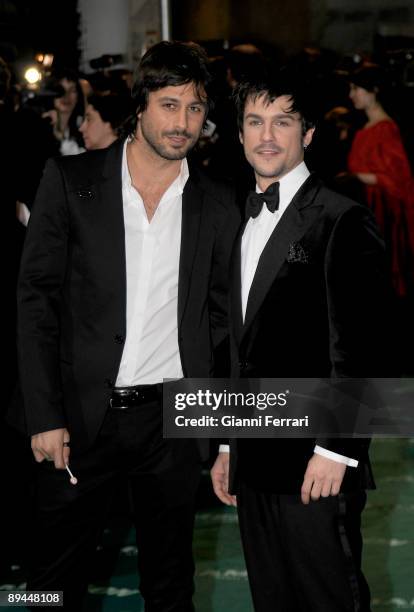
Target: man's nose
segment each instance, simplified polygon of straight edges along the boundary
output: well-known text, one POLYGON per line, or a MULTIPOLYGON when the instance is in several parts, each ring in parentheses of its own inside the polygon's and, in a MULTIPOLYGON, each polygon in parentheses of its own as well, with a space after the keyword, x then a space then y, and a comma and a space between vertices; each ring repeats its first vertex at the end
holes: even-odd
POLYGON ((270 123, 264 123, 263 125, 262 132, 261 136, 263 141, 267 142, 275 140, 275 136, 272 124, 270 123))
POLYGON ((185 130, 187 127, 187 112, 185 108, 184 107, 179 109, 175 115, 175 127, 176 129, 185 130))

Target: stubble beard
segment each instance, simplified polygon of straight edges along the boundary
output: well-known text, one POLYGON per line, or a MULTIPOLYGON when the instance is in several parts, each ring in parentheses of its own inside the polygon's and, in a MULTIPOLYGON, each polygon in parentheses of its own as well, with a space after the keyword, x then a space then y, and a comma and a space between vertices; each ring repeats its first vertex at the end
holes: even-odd
POLYGON ((175 132, 162 133, 161 136, 169 136, 174 135, 187 137, 187 143, 176 149, 171 145, 170 147, 155 139, 152 134, 151 131, 146 128, 144 123, 141 117, 140 126, 141 134, 146 143, 155 154, 164 159, 170 161, 175 161, 184 159, 188 153, 195 145, 198 139, 198 138, 191 134, 175 132))
POLYGON ((276 179, 286 173, 286 169, 283 163, 276 166, 266 169, 261 166, 256 165, 256 166, 252 164, 256 176, 263 178, 274 178, 276 179))

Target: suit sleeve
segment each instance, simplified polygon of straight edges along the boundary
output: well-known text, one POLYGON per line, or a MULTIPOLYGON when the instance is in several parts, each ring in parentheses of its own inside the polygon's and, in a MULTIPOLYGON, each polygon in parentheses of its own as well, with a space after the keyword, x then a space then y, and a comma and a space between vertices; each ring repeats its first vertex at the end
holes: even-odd
POLYGON ((29 435, 66 426, 63 410, 59 347, 60 343, 60 319, 63 285, 66 272, 69 226, 66 196, 62 174, 55 160, 50 160, 47 164, 34 204, 29 224, 22 259, 18 287, 18 345, 20 382, 23 394, 27 432, 29 435))
POLYGON ((240 214, 235 202, 233 194, 229 191, 228 204, 218 227, 214 248, 209 288, 209 304, 210 324, 215 366, 214 375, 223 377, 228 376, 230 371, 229 344, 228 306, 229 271, 231 252, 236 235, 240 225, 240 214))
MULTIPOLYGON (((375 222, 369 210, 358 205, 349 209, 337 220, 328 245, 325 263, 325 276, 329 318, 331 375, 337 382, 344 400, 339 409, 345 409, 353 403, 358 402, 359 393, 363 392, 366 378, 391 377, 395 372, 390 367, 392 333, 389 325, 392 320, 391 295, 391 288, 385 262, 385 255, 383 242, 379 235, 375 222), (355 379, 362 380, 359 384, 355 379)), ((363 459, 367 452, 370 440, 345 438, 325 439, 317 439, 317 445, 342 455, 358 460, 363 459)))

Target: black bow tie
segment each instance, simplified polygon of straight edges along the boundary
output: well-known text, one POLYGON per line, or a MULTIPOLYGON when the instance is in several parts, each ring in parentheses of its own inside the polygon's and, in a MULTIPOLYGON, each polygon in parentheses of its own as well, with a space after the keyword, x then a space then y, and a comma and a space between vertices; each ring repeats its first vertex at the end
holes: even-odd
POLYGON ((274 182, 268 187, 264 193, 258 193, 254 191, 250 191, 246 202, 246 216, 247 220, 249 217, 256 218, 261 211, 264 203, 265 203, 269 211, 273 213, 278 210, 279 204, 279 182, 274 182))

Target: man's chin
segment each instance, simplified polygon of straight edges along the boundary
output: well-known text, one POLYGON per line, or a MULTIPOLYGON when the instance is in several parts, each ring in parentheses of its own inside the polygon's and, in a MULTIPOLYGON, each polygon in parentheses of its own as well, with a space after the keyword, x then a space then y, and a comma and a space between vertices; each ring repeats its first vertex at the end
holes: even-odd
POLYGON ((172 147, 164 148, 161 152, 161 154, 165 159, 173 161, 174 160, 181 160, 185 158, 193 146, 193 145, 189 146, 187 145, 180 147, 172 147))
POLYGON ((171 161, 175 161, 184 159, 186 157, 187 151, 176 151, 174 152, 166 152, 161 156, 165 159, 171 161))
POLYGON ((259 177, 264 178, 276 178, 281 175, 283 169, 279 168, 267 169, 258 168, 254 168, 255 172, 259 177))

